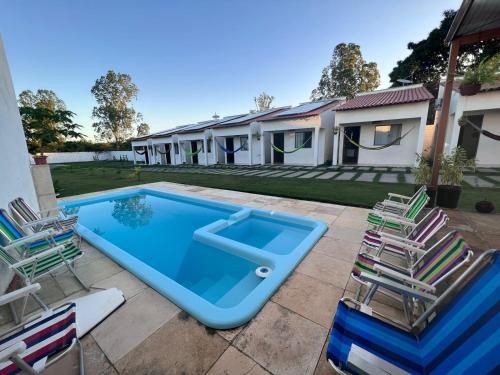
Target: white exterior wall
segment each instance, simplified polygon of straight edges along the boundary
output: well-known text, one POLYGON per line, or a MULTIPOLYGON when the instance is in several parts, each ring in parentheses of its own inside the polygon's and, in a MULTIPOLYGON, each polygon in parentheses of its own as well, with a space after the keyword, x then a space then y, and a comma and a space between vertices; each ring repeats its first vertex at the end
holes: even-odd
MULTIPOLYGON (((500 109, 500 91, 496 91, 482 92, 472 96, 461 96, 458 91, 453 91, 450 106, 450 115, 448 121, 445 142, 444 152, 449 153, 457 146, 460 132, 460 127, 457 121, 465 114, 483 114, 483 123, 482 128, 496 134, 500 134, 500 121, 499 117, 500 109)), ((500 148, 498 142, 483 135, 480 135, 476 158, 478 166, 500 166, 500 148)))
MULTIPOLYGON (((47 163, 50 164, 66 163, 83 162, 94 161, 94 157, 98 156, 100 161, 107 160, 120 160, 120 156, 127 156, 129 161, 133 161, 133 151, 106 151, 104 152, 67 152, 45 153, 47 157, 47 163)), ((143 155, 136 154, 136 159, 142 161, 145 159, 143 155)), ((31 154, 30 159, 33 163, 33 157, 31 154)))
MULTIPOLYGON (((241 145, 240 138, 244 136, 248 137, 248 151, 239 151, 234 154, 234 164, 241 165, 260 164, 261 162, 260 155, 261 157, 261 146, 257 134, 259 126, 255 123, 251 123, 253 124, 247 125, 212 129, 212 135, 218 138, 218 141, 225 146, 225 137, 233 138, 234 145, 234 149, 238 149, 241 145), (251 154, 251 160, 249 159, 251 154)), ((215 144, 219 151, 219 162, 223 163, 227 163, 227 156, 225 152, 221 150, 219 146, 215 144)))
MULTIPOLYGON (((0 208, 7 208, 8 203, 12 200, 18 197, 23 197, 29 204, 38 209, 38 204, 34 185, 30 170, 30 160, 21 122, 14 89, 6 56, 1 38, 0 39, 0 208)), ((12 273, 8 271, 4 265, 0 263, 0 295, 4 292, 10 281, 12 273)))
MULTIPOLYGON (((201 130, 201 132, 181 134, 176 135, 179 143, 180 143, 180 155, 183 163, 192 164, 192 156, 185 153, 185 149, 190 150, 191 148, 191 141, 196 141, 198 150, 204 143, 208 136, 207 132, 201 130)), ((212 143, 212 148, 210 153, 206 154, 206 148, 207 147, 203 146, 203 151, 198 154, 198 165, 210 165, 216 163, 214 148, 212 143)))
MULTIPOLYGON (((331 146, 331 139, 327 141, 326 137, 330 137, 334 134, 332 130, 335 116, 334 111, 324 111, 321 115, 312 116, 301 119, 296 119, 268 121, 261 123, 262 131, 269 136, 272 142, 272 132, 284 132, 284 150, 290 150, 295 149, 295 132, 300 131, 312 131, 312 147, 308 149, 301 149, 295 152, 284 155, 284 164, 297 165, 316 165, 323 164, 331 155, 331 148, 326 150, 325 145, 328 141, 331 146), (317 129, 318 135, 314 135, 317 129)), ((264 149, 266 156, 269 151, 269 161, 273 163, 273 154, 269 139, 264 139, 264 149)))
MULTIPOLYGON (((366 146, 370 147, 374 146, 374 140, 375 126, 391 123, 402 123, 402 129, 401 134, 403 134, 411 128, 415 127, 405 138, 401 140, 400 145, 394 145, 382 150, 369 150, 359 149, 358 160, 358 165, 380 165, 411 166, 415 164, 416 160, 416 154, 423 152, 428 107, 429 101, 422 102, 394 105, 371 108, 342 111, 337 111, 335 119, 335 125, 343 127, 352 126, 360 126, 360 144, 366 146), (380 122, 380 124, 371 124, 375 121, 380 122)), ((337 137, 333 152, 333 164, 342 164, 342 155, 344 139, 344 135, 340 132, 335 136, 337 137)))

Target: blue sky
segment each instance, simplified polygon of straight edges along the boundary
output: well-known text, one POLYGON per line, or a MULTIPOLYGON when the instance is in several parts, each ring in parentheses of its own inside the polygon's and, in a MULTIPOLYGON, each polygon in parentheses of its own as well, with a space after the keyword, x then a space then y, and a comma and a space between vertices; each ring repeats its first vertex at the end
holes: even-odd
POLYGON ((458 8, 461 0, 356 0, 348 1, 304 0, 270 1, 260 0, 162 1, 158 0, 140 1, 117 0, 103 1, 88 0, 58 1, 53 0, 35 1, 3 1, 0 16, 0 27, 16 90, 45 88, 54 90, 77 115, 76 121, 85 126, 85 133, 93 138, 91 111, 95 102, 89 91, 95 81, 109 69, 130 74, 140 90, 138 98, 133 104, 155 131, 178 125, 210 119, 214 112, 224 115, 243 113, 254 108, 253 97, 264 91, 276 97, 273 106, 291 105, 308 100, 311 90, 315 87, 335 45, 342 42, 352 42, 360 44, 365 60, 377 62, 381 76, 381 89, 389 85, 388 74, 399 60, 407 55, 406 43, 424 38, 430 30, 438 25, 444 10, 458 8))

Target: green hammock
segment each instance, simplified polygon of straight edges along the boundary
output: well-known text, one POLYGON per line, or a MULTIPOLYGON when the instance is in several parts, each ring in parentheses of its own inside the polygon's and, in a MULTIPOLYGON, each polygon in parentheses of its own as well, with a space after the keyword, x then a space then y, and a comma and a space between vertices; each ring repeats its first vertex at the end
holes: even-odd
POLYGON ((271 147, 277 152, 285 154, 288 154, 293 153, 301 149, 303 149, 306 144, 312 139, 312 136, 311 136, 301 145, 298 147, 292 150, 288 151, 283 150, 271 143, 271 147))
POLYGON ((164 152, 160 151, 160 148, 156 147, 155 148, 157 153, 162 154, 160 155, 165 155, 170 152, 171 146, 170 148, 170 144, 169 147, 166 147, 166 151, 164 152))
POLYGON ((189 156, 193 156, 199 154, 202 150, 202 148, 199 148, 199 149, 193 152, 191 151, 187 151, 189 150, 184 149, 186 155, 189 156))
POLYGON ((345 133, 341 128, 339 129, 350 143, 359 148, 372 151, 382 150, 391 146, 398 142, 407 136, 415 127, 414 125, 412 128, 411 128, 405 133, 403 135, 396 138, 392 141, 389 143, 385 145, 372 147, 366 146, 364 146, 356 142, 345 133))

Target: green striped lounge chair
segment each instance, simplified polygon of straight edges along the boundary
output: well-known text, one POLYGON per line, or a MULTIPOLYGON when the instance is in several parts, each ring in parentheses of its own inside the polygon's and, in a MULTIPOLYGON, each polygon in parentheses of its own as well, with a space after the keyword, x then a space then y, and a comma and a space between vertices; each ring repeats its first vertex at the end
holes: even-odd
POLYGON ((376 203, 373 209, 379 211, 384 211, 392 213, 397 215, 401 215, 406 207, 423 192, 426 192, 427 188, 424 184, 415 192, 414 196, 406 196, 394 193, 388 193, 388 197, 384 201, 376 203))
POLYGON ((69 229, 59 232, 54 232, 53 230, 49 229, 31 234, 26 232, 23 228, 19 226, 11 216, 4 209, 0 209, 0 244, 3 244, 4 246, 11 245, 23 256, 29 256, 35 253, 46 250, 57 245, 66 245, 74 242, 75 232, 73 229, 69 229))
POLYGON ((394 297, 403 303, 403 308, 409 321, 413 320, 410 312, 414 310, 414 302, 423 306, 427 303, 435 301, 437 293, 437 287, 457 270, 468 262, 474 253, 458 231, 452 231, 445 236, 428 250, 420 250, 422 254, 409 270, 390 263, 370 254, 362 253, 358 254, 351 273, 352 278, 369 287, 362 302, 368 305, 379 288, 385 294, 394 297))
POLYGON ((72 216, 62 217, 62 208, 58 207, 40 212, 35 211, 23 198, 19 197, 10 202, 8 207, 13 217, 21 227, 29 227, 35 231, 50 229, 61 231, 73 229, 78 220, 78 216, 72 216), (50 216, 50 212, 57 211, 58 215, 54 216, 50 216), (43 214, 47 214, 47 217, 42 217, 43 214))
POLYGON ((375 209, 368 214, 368 222, 374 226, 376 230, 390 229, 399 232, 405 232, 409 226, 415 222, 418 216, 430 199, 423 189, 419 194, 408 203, 401 212, 397 214, 392 212, 375 209))
POLYGON ((362 246, 368 252, 372 252, 379 256, 383 253, 387 252, 397 256, 403 257, 407 259, 408 265, 412 264, 414 252, 409 252, 405 245, 415 246, 423 249, 429 240, 434 237, 437 232, 446 225, 449 219, 446 213, 441 208, 437 207, 429 212, 425 217, 416 224, 409 224, 404 221, 399 221, 399 219, 392 219, 403 224, 407 224, 409 231, 408 236, 404 233, 400 235, 372 230, 367 230, 362 241, 362 246))

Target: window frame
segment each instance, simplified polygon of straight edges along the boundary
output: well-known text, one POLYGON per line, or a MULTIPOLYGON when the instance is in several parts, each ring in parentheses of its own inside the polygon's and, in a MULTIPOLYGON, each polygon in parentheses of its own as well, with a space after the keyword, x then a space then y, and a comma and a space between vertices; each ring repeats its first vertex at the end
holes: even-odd
POLYGON ((212 141, 213 140, 209 139, 207 141, 207 153, 211 153, 212 151, 212 141))
POLYGON ((175 155, 179 155, 179 147, 178 143, 174 143, 174 153, 175 155))
MULTIPOLYGON (((373 143, 374 146, 383 146, 387 145, 392 142, 395 138, 401 137, 402 131, 402 123, 392 123, 387 124, 375 124, 373 143), (386 143, 383 143, 377 142, 377 128, 380 127, 386 127, 389 126, 390 128, 389 132, 386 133, 389 134, 393 131, 393 127, 397 127, 399 130, 395 137, 391 140, 388 139, 386 143)), ((401 139, 400 139, 396 142, 391 144, 394 145, 400 145, 401 141, 401 139)))
POLYGON ((309 131, 311 130, 307 131, 296 131, 295 134, 295 148, 302 146, 303 142, 304 142, 308 139, 310 140, 307 143, 303 144, 305 145, 301 148, 308 149, 312 148, 312 139, 313 131, 309 131), (303 140, 305 140, 302 142, 300 143, 298 142, 297 135, 299 134, 304 134, 303 140), (309 136, 308 134, 309 132, 309 136))

